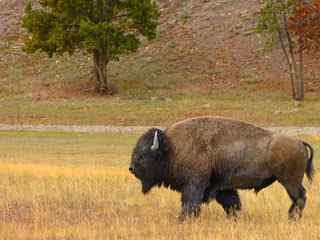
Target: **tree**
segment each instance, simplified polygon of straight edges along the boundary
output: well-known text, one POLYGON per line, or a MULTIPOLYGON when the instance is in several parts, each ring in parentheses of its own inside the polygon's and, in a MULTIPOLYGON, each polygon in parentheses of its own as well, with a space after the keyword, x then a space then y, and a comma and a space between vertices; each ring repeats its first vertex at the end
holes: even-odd
POLYGON ((300 43, 303 50, 307 52, 312 51, 316 51, 320 50, 320 0, 315 0, 312 2, 306 0, 300 2, 302 3, 296 6, 294 13, 289 19, 288 26, 289 31, 293 33, 294 35, 298 37, 300 43))
POLYGON ((55 54, 61 55, 66 52, 72 54, 77 49, 83 49, 93 56, 94 70, 95 77, 97 84, 97 90, 101 93, 109 93, 110 90, 107 79, 107 64, 113 60, 118 60, 120 55, 138 50, 143 36, 150 40, 156 37, 156 30, 159 13, 158 8, 154 0, 38 0, 42 8, 33 9, 30 1, 25 10, 25 15, 23 19, 23 27, 27 29, 29 36, 25 41, 25 45, 24 50, 28 53, 33 53, 39 50, 47 53, 50 58, 55 54))
POLYGON ((260 33, 265 33, 270 37, 269 42, 270 46, 274 46, 275 42, 279 42, 289 68, 289 73, 292 89, 292 95, 294 100, 300 101, 304 99, 304 80, 303 76, 304 68, 303 55, 307 50, 319 48, 320 44, 320 37, 319 33, 320 27, 320 0, 309 1, 305 0, 262 0, 263 4, 260 11, 259 22, 256 30, 260 33))

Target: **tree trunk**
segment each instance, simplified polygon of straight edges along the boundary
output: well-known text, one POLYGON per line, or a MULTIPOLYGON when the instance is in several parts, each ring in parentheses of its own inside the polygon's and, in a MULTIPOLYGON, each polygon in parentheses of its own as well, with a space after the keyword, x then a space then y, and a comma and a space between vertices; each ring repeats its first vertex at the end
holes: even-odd
MULTIPOLYGON (((302 76, 303 70, 303 66, 301 66, 302 62, 300 60, 299 64, 299 68, 297 68, 297 63, 295 62, 289 67, 290 71, 290 76, 293 92, 293 99, 297 101, 302 101, 304 98, 304 87, 303 74, 302 76)), ((295 59, 291 59, 291 61, 295 61, 295 59)))
POLYGON ((303 43, 301 39, 299 39, 299 47, 298 51, 299 59, 299 66, 297 80, 297 100, 301 101, 302 100, 304 99, 304 87, 303 68, 303 43))
POLYGON ((294 84, 294 88, 293 86, 294 91, 295 91, 293 96, 294 100, 298 101, 302 101, 304 98, 304 88, 303 69, 303 47, 299 41, 299 47, 298 52, 299 62, 297 63, 293 50, 289 51, 290 55, 290 60, 292 63, 290 67, 290 76, 292 84, 294 84))
POLYGON ((292 95, 293 99, 296 99, 296 95, 295 80, 295 76, 292 61, 292 59, 289 54, 289 49, 288 51, 284 42, 284 37, 282 32, 281 29, 278 29, 278 37, 280 42, 281 48, 282 50, 288 65, 289 69, 290 83, 291 81, 292 95))
POLYGON ((282 35, 279 35, 280 40, 282 47, 282 48, 285 53, 289 67, 291 83, 292 85, 292 91, 293 99, 297 101, 302 101, 304 97, 304 92, 303 71, 303 56, 302 54, 303 50, 301 42, 299 40, 299 67, 297 66, 297 62, 295 56, 294 47, 294 43, 288 30, 287 15, 284 13, 282 16, 284 30, 287 42, 288 42, 288 51, 287 51, 282 38, 282 43, 281 40, 282 35))
POLYGON ((97 50, 95 50, 93 54, 94 68, 94 72, 96 80, 96 88, 98 93, 103 94, 110 94, 110 91, 107 79, 107 70, 108 58, 102 54, 102 53, 97 50))

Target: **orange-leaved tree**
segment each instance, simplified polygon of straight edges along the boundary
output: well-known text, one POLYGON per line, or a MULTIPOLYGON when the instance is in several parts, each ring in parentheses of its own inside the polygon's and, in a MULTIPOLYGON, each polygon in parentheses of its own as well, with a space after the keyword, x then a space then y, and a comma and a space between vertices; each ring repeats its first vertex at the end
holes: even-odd
POLYGON ((304 63, 303 58, 304 54, 311 50, 320 50, 320 0, 263 0, 263 4, 260 13, 257 29, 259 33, 266 33, 269 37, 269 42, 273 46, 279 42, 289 68, 289 74, 291 82, 293 99, 300 101, 304 99, 304 80, 303 76, 304 68, 304 63))

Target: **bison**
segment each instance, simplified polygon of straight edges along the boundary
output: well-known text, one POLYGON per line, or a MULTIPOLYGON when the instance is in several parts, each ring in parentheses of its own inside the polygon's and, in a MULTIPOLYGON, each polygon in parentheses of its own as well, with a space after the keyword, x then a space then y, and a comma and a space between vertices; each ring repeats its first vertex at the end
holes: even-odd
POLYGON ((253 189, 257 193, 277 181, 285 188, 292 202, 289 212, 289 219, 301 217, 306 201, 306 192, 302 182, 305 173, 311 182, 314 170, 313 165, 313 149, 308 143, 291 137, 276 134, 270 131, 245 122, 217 117, 199 117, 185 120, 177 123, 164 130, 153 128, 149 130, 140 137, 133 151, 129 170, 142 182, 142 192, 147 193, 155 186, 165 186, 181 193, 182 210, 179 218, 182 222, 189 216, 198 216, 202 203, 208 203, 214 199, 221 205, 228 216, 235 216, 241 208, 241 204, 237 189, 253 189))

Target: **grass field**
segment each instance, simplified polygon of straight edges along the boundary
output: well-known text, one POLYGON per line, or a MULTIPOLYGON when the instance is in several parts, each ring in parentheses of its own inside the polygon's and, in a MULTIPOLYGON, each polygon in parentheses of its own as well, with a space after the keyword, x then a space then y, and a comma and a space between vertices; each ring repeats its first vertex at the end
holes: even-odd
MULTIPOLYGON (((138 136, 133 134, 92 134, 33 132, 0 132, 0 239, 16 240, 21 239, 157 239, 213 239, 222 240, 279 239, 283 240, 296 239, 320 239, 320 194, 319 174, 317 174, 313 184, 305 183, 308 199, 303 219, 295 223, 287 223, 287 212, 290 202, 285 190, 276 184, 255 196, 253 192, 241 191, 243 210, 238 221, 227 220, 221 208, 215 202, 204 208, 200 217, 181 224, 176 223, 180 207, 179 194, 165 189, 155 189, 147 196, 142 195, 139 182, 127 171, 131 150, 138 136)), ((315 146, 316 153, 320 152, 320 136, 315 137, 303 137, 315 146)), ((319 169, 319 158, 316 154, 315 166, 319 169)))
POLYGON ((149 126, 153 125, 158 126, 167 126, 177 121, 190 117, 205 115, 216 115, 234 118, 248 121, 262 125, 303 126, 319 126, 320 122, 320 114, 314 114, 315 109, 320 109, 320 103, 318 94, 306 96, 306 100, 300 104, 295 103, 289 96, 279 92, 268 92, 264 91, 258 92, 243 89, 243 90, 220 91, 214 91, 207 93, 197 93, 193 92, 181 94, 177 93, 169 93, 163 94, 159 92, 152 93, 147 91, 139 93, 140 95, 132 97, 125 96, 103 97, 80 97, 63 99, 59 98, 37 99, 31 96, 0 96, 0 123, 31 124, 52 124, 105 125, 128 126, 138 125, 149 126))

